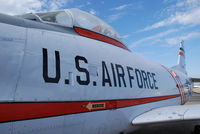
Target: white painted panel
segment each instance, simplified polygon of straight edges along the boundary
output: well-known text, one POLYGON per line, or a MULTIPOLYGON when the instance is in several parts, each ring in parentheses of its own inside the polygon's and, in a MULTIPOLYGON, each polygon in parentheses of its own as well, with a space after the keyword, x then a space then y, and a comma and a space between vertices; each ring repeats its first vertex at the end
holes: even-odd
MULTIPOLYGON (((0 102, 4 102, 13 101, 15 92, 17 86, 17 82, 18 80, 24 53, 25 41, 26 41, 25 36, 26 38, 26 29, 21 27, 0 23, 0 30, 1 28, 0 37, 0 102)), ((0 126, 0 133, 5 134, 12 134, 13 130, 12 122, 7 122, 9 123, 1 123, 0 126)), ((7 110, 5 109, 0 109, 1 110, 7 110)))
POLYGON ((13 134, 63 134, 64 122, 64 117, 62 116, 58 117, 55 117, 40 119, 29 120, 19 121, 13 123, 14 125, 14 129, 13 134))
POLYGON ((81 90, 78 92, 75 90, 73 84, 68 84, 70 85, 65 84, 65 79, 69 79, 69 74, 71 75, 70 77, 74 82, 75 77, 74 75, 75 63, 74 59, 78 52, 77 53, 76 43, 73 36, 68 34, 60 33, 49 31, 34 29, 28 29, 28 37, 27 46, 25 54, 24 62, 20 79, 18 88, 16 94, 16 100, 19 101, 48 101, 46 100, 53 101, 58 101, 69 100, 74 99, 79 100, 80 96, 84 96, 84 90, 81 90), (55 56, 55 51, 59 51, 60 59, 60 68, 61 74, 60 79, 58 83, 49 83, 44 81, 43 74, 43 48, 46 48, 48 53, 48 77, 55 77, 56 73, 55 56))
POLYGON ((6 24, 2 23, 0 23, 0 30, 1 28, 0 37, 0 101, 12 101, 13 99, 15 90, 17 85, 17 81, 19 76, 20 68, 21 66, 24 53, 25 38, 26 32, 25 28, 20 27, 6 24))
POLYGON ((33 101, 44 101, 51 100, 55 101, 72 100, 97 100, 116 99, 139 98, 155 96, 161 96, 177 94, 179 93, 175 82, 167 70, 165 69, 159 64, 150 61, 136 54, 127 51, 121 48, 99 41, 75 35, 42 30, 34 29, 28 29, 28 44, 26 49, 24 62, 21 77, 16 95, 16 100, 33 101), (43 48, 46 48, 48 53, 48 77, 55 77, 56 72, 55 65, 55 51, 58 51, 60 56, 60 69, 61 75, 58 83, 49 83, 44 81, 43 74, 43 48), (159 89, 141 88, 138 87, 137 80, 134 69, 138 69, 147 72, 155 73, 156 84, 159 89), (75 60, 76 56, 84 57, 88 63, 79 60, 80 66, 88 70, 90 74, 90 83, 87 85, 80 85, 77 81, 77 76, 81 76, 81 79, 85 79, 85 73, 78 71, 76 67, 75 60), (116 79, 117 85, 115 88, 113 81, 113 75, 111 67, 111 63, 113 64, 116 72, 116 65, 120 65, 123 67, 125 74, 124 79, 127 87, 125 87, 121 79, 121 86, 120 88, 116 73, 116 79), (102 64, 103 60, 106 63, 112 86, 107 83, 103 87, 102 81, 103 77, 102 73, 102 64), (132 74, 135 79, 131 81, 133 86, 131 89, 127 70, 127 66, 133 68, 132 74), (65 80, 70 78, 73 84, 65 84, 65 80), (99 76, 95 76, 95 70, 99 76), (92 83, 96 82, 96 86, 92 83))
POLYGON ((3 134, 14 134, 12 133, 13 131, 13 127, 11 122, 7 122, 9 123, 1 123, 0 126, 0 133, 3 134))
MULTIPOLYGON (((78 50, 79 55, 83 56, 87 59, 88 63, 86 67, 92 71, 89 66, 96 66, 98 71, 98 76, 91 75, 91 79, 86 91, 88 99, 107 99, 139 98, 154 96, 163 96, 173 94, 179 94, 176 84, 169 72, 165 69, 159 64, 152 62, 148 60, 143 57, 131 52, 129 52, 121 48, 103 42, 90 39, 83 37, 78 37, 77 35, 76 39, 78 43, 78 50), (156 74, 155 78, 158 89, 139 88, 137 83, 137 79, 134 70, 136 68, 140 70, 144 70, 146 72, 151 72, 156 74), (112 87, 107 83, 102 87, 102 61, 105 62, 110 76, 112 87), (125 78, 126 88, 123 84, 121 79, 121 88, 118 81, 115 64, 121 65, 124 69, 125 75, 124 80, 125 78), (130 87, 129 79, 127 70, 127 66, 133 68, 132 74, 134 78, 132 81, 133 88, 130 87), (114 65, 116 77, 117 85, 115 88, 114 84, 113 75, 111 67, 111 63, 114 65), (97 81, 97 86, 95 87, 92 83, 93 81, 97 81)), ((80 89, 82 86, 78 85, 76 86, 80 89)), ((78 73, 77 70, 74 71, 78 73)))

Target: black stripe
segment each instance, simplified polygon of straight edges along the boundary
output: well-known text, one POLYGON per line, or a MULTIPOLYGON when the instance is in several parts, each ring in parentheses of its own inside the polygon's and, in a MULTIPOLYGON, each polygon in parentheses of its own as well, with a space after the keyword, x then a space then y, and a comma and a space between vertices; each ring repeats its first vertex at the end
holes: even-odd
POLYGON ((180 51, 181 49, 184 53, 184 50, 181 46, 180 51))

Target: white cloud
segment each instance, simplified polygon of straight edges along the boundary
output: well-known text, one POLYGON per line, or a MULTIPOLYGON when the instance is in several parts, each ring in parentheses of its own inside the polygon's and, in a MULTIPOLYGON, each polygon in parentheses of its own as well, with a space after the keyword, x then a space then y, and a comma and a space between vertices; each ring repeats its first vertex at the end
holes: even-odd
POLYGON ((182 0, 176 3, 177 8, 178 7, 180 7, 187 10, 189 9, 193 9, 194 8, 199 7, 200 4, 200 0, 182 0))
POLYGON ((91 5, 91 2, 87 1, 86 4, 87 5, 91 5))
MULTIPOLYGON (((170 0, 170 1, 167 0, 167 3, 172 3, 171 5, 163 9, 162 9, 160 13, 165 16, 173 14, 177 12, 186 12, 199 7, 200 5, 200 0, 179 0, 174 4, 172 4, 174 2, 175 2, 174 0, 170 0)), ((165 0, 164 3, 166 3, 165 0)))
POLYGON ((2 13, 11 14, 11 15, 15 14, 19 14, 29 12, 33 12, 41 9, 42 5, 44 4, 43 1, 37 0, 19 0, 21 1, 15 0, 1 0, 0 8, 0 12, 2 13))
POLYGON ((31 12, 35 12, 47 10, 57 10, 65 6, 67 3, 73 1, 71 0, 1 0, 0 8, 0 12, 12 15, 21 14, 31 12))
MULTIPOLYGON (((146 31, 158 28, 171 25, 176 24, 187 26, 192 26, 199 25, 200 23, 200 0, 178 0, 175 4, 171 4, 171 5, 163 9, 160 13, 156 13, 156 15, 161 14, 164 16, 169 16, 169 17, 165 19, 155 23, 150 26, 145 27, 144 29, 138 31, 141 32, 146 31)), ((165 0, 164 3, 169 2, 169 0, 165 0)), ((170 4, 172 1, 170 0, 170 4)))
POLYGON ((86 3, 74 6, 76 7, 74 8, 80 8, 78 9, 89 7, 87 6, 91 5, 91 2, 87 1, 86 3))
POLYGON ((75 7, 80 9, 81 8, 86 7, 84 6, 86 5, 83 4, 79 5, 75 6, 75 7))
POLYGON ((66 5, 68 1, 64 0, 51 0, 47 2, 46 5, 42 5, 45 6, 49 6, 49 9, 52 10, 56 10, 60 9, 60 8, 65 6, 66 5))
POLYGON ((195 9, 191 11, 184 13, 176 13, 176 15, 174 15, 162 21, 156 23, 141 30, 138 31, 141 32, 150 30, 166 26, 174 24, 187 25, 194 26, 200 24, 200 8, 196 8, 198 9, 195 9))
POLYGON ((108 17, 108 22, 110 22, 110 23, 119 19, 125 14, 123 13, 116 13, 118 14, 113 14, 109 16, 108 17))
POLYGON ((130 46, 130 48, 132 48, 141 44, 147 41, 148 41, 152 44, 155 43, 160 42, 160 38, 175 32, 179 32, 178 31, 177 29, 172 29, 170 30, 156 34, 156 35, 146 37, 137 41, 132 43, 130 46))
POLYGON ((129 4, 125 4, 111 9, 109 10, 121 10, 126 8, 131 5, 129 4))
POLYGON ((175 45, 179 44, 181 40, 188 40, 194 38, 200 38, 200 32, 192 32, 181 36, 170 38, 165 39, 165 41, 166 41, 168 45, 175 45))
POLYGON ((131 35, 125 35, 121 36, 123 39, 125 39, 129 37, 131 35))
POLYGON ((96 13, 97 12, 93 9, 92 8, 89 12, 90 14, 95 15, 96 13))

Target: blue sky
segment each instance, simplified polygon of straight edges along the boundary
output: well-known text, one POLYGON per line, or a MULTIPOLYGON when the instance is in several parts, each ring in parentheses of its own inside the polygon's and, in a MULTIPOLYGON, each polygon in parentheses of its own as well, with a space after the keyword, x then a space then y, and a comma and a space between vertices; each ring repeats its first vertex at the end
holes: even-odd
POLYGON ((132 51, 140 54, 147 58, 165 65, 170 67, 176 64, 178 55, 179 43, 182 40, 184 40, 185 49, 186 53, 186 68, 190 77, 200 77, 200 8, 200 0, 1 0, 0 11, 1 12, 9 14, 19 14, 29 12, 36 12, 43 11, 56 10, 68 8, 78 8, 87 12, 89 12, 100 18, 115 28, 118 32, 124 39, 128 48, 132 51))

